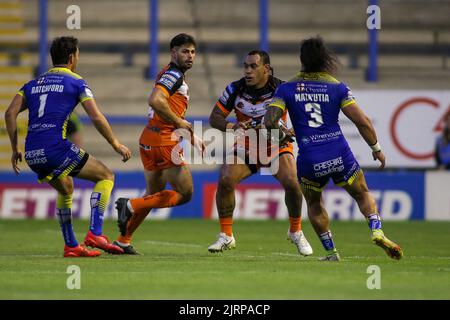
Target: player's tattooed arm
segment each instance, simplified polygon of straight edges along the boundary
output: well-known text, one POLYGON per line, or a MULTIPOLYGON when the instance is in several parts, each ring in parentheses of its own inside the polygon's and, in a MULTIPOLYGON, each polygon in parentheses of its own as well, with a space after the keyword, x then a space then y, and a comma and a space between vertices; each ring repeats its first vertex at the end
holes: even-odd
POLYGON ((291 141, 292 142, 295 135, 292 129, 290 130, 285 127, 279 125, 279 121, 282 116, 284 112, 281 108, 274 106, 269 106, 264 117, 264 124, 267 130, 271 130, 270 135, 268 133, 268 136, 273 143, 278 143, 281 145, 291 141))
POLYGON ((264 124, 267 129, 278 129, 278 124, 279 120, 283 114, 283 110, 281 108, 277 107, 268 107, 264 118, 265 122, 264 124))
POLYGON ((212 128, 213 127, 214 128, 225 132, 228 129, 232 129, 234 125, 234 124, 229 122, 226 120, 227 116, 217 105, 215 105, 211 114, 209 118, 209 122, 212 128))

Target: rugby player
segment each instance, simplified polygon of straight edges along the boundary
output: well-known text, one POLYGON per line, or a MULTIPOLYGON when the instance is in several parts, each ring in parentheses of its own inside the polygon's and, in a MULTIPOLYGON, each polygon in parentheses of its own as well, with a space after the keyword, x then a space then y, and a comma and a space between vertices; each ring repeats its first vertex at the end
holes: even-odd
MULTIPOLYGON (((399 259, 404 255, 399 245, 388 239, 382 231, 381 218, 375 200, 369 192, 364 175, 339 126, 338 117, 340 110, 355 124, 361 135, 372 150, 373 159, 381 162, 380 169, 385 167, 385 157, 377 140, 377 136, 370 120, 358 105, 349 87, 332 76, 336 70, 336 57, 324 44, 320 36, 303 41, 300 49, 301 71, 291 80, 278 87, 273 100, 270 104, 265 119, 266 129, 276 129, 278 120, 288 110, 296 134, 300 155, 297 159, 298 178, 307 203, 309 218, 327 253, 321 260, 328 261, 339 261, 340 257, 333 240, 329 225, 329 218, 322 201, 322 192, 331 177, 335 184, 344 188, 356 201, 362 214, 366 217, 371 233, 371 241, 386 251, 389 257, 399 259)), ((275 139, 282 139, 285 134, 281 130, 275 139)))
MULTIPOLYGON (((120 197, 116 202, 116 207, 118 211, 118 223, 120 235, 114 243, 122 248, 126 254, 139 254, 131 245, 132 236, 134 232, 153 208, 161 208, 177 206, 190 201, 193 193, 193 185, 191 173, 184 161, 183 151, 179 144, 180 139, 174 139, 173 134, 176 129, 185 129, 192 133, 192 125, 184 117, 188 106, 189 96, 189 89, 185 79, 185 74, 193 65, 196 54, 196 42, 192 36, 182 33, 174 37, 170 43, 171 62, 158 74, 153 90, 148 100, 149 107, 148 122, 143 130, 139 140, 141 161, 143 165, 146 182, 146 193, 143 197, 130 199, 120 197), (173 190, 166 190, 166 183, 171 185, 173 190)), ((203 143, 192 135, 191 142, 200 149, 204 149, 203 143)))
MULTIPOLYGON (((269 56, 265 51, 255 50, 248 53, 245 59, 243 67, 244 77, 229 84, 215 105, 210 116, 210 126, 225 132, 230 129, 237 130, 258 129, 266 112, 268 102, 272 98, 276 88, 283 82, 272 75, 269 56), (235 112, 238 122, 234 124, 226 120, 231 111, 235 112)), ((233 213, 235 206, 235 187, 244 179, 258 172, 261 167, 266 166, 259 161, 251 164, 248 153, 259 154, 259 150, 251 150, 256 147, 245 143, 246 153, 243 161, 238 161, 239 154, 235 151, 233 163, 225 163, 221 168, 216 198, 216 202, 221 230, 215 242, 207 248, 211 252, 221 252, 225 250, 235 248, 236 244, 232 229, 233 219, 233 213)), ((272 161, 278 161, 278 172, 273 172, 275 177, 285 190, 285 202, 288 209, 290 227, 287 233, 288 237, 296 246, 299 253, 304 256, 311 255, 313 251, 302 231, 301 224, 301 207, 302 197, 299 184, 295 176, 296 171, 292 144, 287 137, 270 156, 272 161)), ((281 117, 286 122, 286 111, 281 117)))
POLYGON ((91 218, 89 230, 84 240, 86 246, 99 248, 107 252, 117 254, 124 253, 121 248, 110 243, 107 237, 102 234, 103 214, 107 206, 114 183, 114 173, 100 161, 66 139, 66 129, 70 115, 75 107, 80 103, 101 135, 106 139, 113 149, 123 157, 123 161, 127 161, 131 156, 130 150, 119 142, 106 119, 97 106, 92 93, 85 81, 75 72, 79 58, 78 40, 73 37, 60 37, 53 40, 50 51, 53 64, 52 68, 37 78, 26 83, 14 97, 5 115, 5 119, 12 149, 11 161, 14 172, 19 175, 20 169, 18 163, 22 161, 23 155, 18 147, 17 134, 17 115, 28 108, 28 132, 26 137, 24 158, 31 169, 37 174, 39 182, 47 182, 58 191, 56 211, 65 242, 64 257, 94 257, 100 255, 99 251, 89 249, 78 244, 73 231, 71 215, 72 197, 74 186, 73 177, 91 181, 95 183, 91 198, 91 218))

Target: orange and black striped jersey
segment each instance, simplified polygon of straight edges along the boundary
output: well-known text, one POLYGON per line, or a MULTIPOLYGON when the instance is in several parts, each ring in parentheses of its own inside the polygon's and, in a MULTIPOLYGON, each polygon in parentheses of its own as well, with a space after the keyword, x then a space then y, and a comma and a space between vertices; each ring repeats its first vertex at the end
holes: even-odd
MULTIPOLYGON (((236 117, 239 122, 243 122, 253 118, 252 125, 255 127, 259 125, 263 116, 265 115, 267 109, 267 105, 271 100, 274 95, 276 89, 283 81, 270 75, 268 83, 263 88, 255 89, 247 86, 245 82, 245 78, 232 82, 226 87, 221 96, 216 103, 216 106, 220 108, 227 116, 234 110, 236 117)), ((286 122, 287 115, 286 111, 281 118, 286 122)))
MULTIPOLYGON (((189 98, 189 89, 185 79, 184 72, 178 68, 176 64, 172 63, 163 68, 156 79, 155 86, 156 87, 164 92, 168 98, 170 108, 175 114, 181 118, 184 118, 187 109, 189 98)), ((140 143, 147 146, 163 146, 174 145, 178 143, 178 140, 172 140, 172 134, 176 127, 172 124, 167 122, 156 113, 150 105, 148 113, 148 122, 141 135, 140 139, 140 143)))

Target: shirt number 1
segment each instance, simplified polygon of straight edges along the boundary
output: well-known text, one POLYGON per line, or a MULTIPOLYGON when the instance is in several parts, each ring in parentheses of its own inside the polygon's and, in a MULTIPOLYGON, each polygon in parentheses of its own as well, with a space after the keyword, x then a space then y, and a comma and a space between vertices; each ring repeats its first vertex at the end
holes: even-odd
POLYGON ((38 117, 42 117, 44 115, 44 111, 47 98, 48 94, 43 94, 39 96, 40 104, 38 111, 38 117))

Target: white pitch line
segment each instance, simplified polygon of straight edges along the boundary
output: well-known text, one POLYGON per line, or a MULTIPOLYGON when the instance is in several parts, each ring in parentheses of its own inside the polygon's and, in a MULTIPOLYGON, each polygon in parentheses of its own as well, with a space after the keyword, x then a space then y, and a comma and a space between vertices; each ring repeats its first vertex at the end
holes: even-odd
POLYGON ((270 254, 274 255, 287 256, 298 257, 301 255, 297 254, 286 253, 278 252, 271 252, 270 254))
POLYGON ((204 247, 202 245, 186 243, 168 242, 159 241, 145 240, 144 243, 159 245, 170 246, 190 247, 195 248, 200 248, 204 247))
MULTIPOLYGON (((0 274, 3 273, 10 273, 15 274, 17 273, 22 274, 20 273, 29 274, 68 274, 64 271, 53 271, 55 270, 49 271, 11 271, 7 270, 5 271, 1 271, 0 274)), ((123 275, 125 272, 127 275, 132 274, 148 274, 148 272, 146 271, 103 271, 102 269, 101 273, 104 274, 119 274, 123 275)), ((85 273, 90 274, 96 274, 96 272, 90 271, 85 271, 85 273)), ((81 270, 83 271, 82 267, 81 270)))

